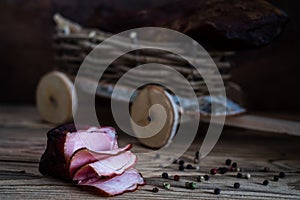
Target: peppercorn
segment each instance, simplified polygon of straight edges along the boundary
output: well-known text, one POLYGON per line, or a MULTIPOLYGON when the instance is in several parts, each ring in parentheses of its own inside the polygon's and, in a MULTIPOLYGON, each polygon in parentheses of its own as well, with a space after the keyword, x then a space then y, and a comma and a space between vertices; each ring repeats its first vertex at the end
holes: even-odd
POLYGON ((168 177, 168 173, 164 172, 163 174, 162 172, 162 178, 167 179, 168 177))
POLYGON ((243 178, 243 174, 241 173, 237 173, 237 178, 243 178))
POLYGON ((175 175, 174 178, 175 181, 179 181, 180 177, 181 176, 175 175))
POLYGON ((232 159, 227 159, 225 162, 226 165, 229 166, 230 166, 232 161, 230 160, 232 159))
POLYGON ((179 165, 184 165, 185 161, 184 160, 180 160, 179 163, 179 165))
POLYGON ((210 170, 210 174, 214 175, 217 174, 217 169, 214 168, 210 170))
POLYGON ((184 165, 180 165, 179 167, 179 171, 184 171, 184 165))
POLYGON ((279 178, 284 178, 285 177, 285 173, 284 172, 280 172, 279 174, 279 178))
POLYGON ((269 172, 270 170, 270 168, 268 167, 264 167, 263 171, 265 172, 269 172))
POLYGON ((206 181, 210 180, 209 179, 209 176, 208 175, 204 175, 205 182, 206 181))
POLYGON ((234 182, 234 188, 236 188, 236 189, 240 188, 240 183, 236 182, 235 184, 234 182))
POLYGON ((186 169, 196 169, 190 164, 189 163, 186 167, 186 169))
POLYGON ((221 189, 217 188, 214 189, 214 194, 219 195, 221 191, 221 189))
POLYGON ((156 193, 160 190, 156 187, 154 187, 152 190, 152 192, 156 193))
POLYGON ((192 189, 196 189, 197 185, 195 182, 190 182, 189 184, 189 188, 192 189))
POLYGON ((204 176, 198 176, 197 179, 198 182, 203 182, 205 180, 204 176))
POLYGON ((170 183, 164 182, 166 183, 163 183, 164 188, 166 189, 170 189, 171 186, 170 183))
POLYGON ((172 163, 175 164, 177 164, 178 160, 176 159, 174 159, 172 163))
POLYGON ((186 182, 185 185, 186 188, 191 189, 196 189, 197 184, 194 182, 186 182))
POLYGON ((233 168, 237 168, 237 163, 235 162, 231 164, 233 165, 232 166, 233 168))
POLYGON ((268 180, 264 180, 263 183, 263 185, 267 186, 269 183, 269 181, 268 180))
POLYGON ((278 176, 274 176, 273 180, 276 181, 280 180, 279 179, 279 177, 278 176))
POLYGON ((221 174, 225 174, 228 170, 228 168, 224 167, 220 167, 219 169, 218 167, 218 172, 221 174))
POLYGON ((245 176, 246 179, 250 179, 251 177, 251 176, 248 172, 245 176))

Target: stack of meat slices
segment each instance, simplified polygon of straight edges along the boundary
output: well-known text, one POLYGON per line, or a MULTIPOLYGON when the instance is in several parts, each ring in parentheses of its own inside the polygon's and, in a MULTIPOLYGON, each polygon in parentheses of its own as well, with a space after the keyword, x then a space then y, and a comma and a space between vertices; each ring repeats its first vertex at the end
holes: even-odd
POLYGON ((76 131, 74 124, 66 124, 50 130, 47 134, 48 139, 46 151, 41 158, 39 169, 43 175, 49 175, 58 178, 76 181, 75 182, 79 185, 92 187, 105 196, 112 196, 124 193, 124 192, 133 191, 137 189, 139 185, 144 185, 144 180, 138 171, 133 168, 138 158, 129 150, 133 147, 130 144, 122 148, 118 147, 117 139, 115 130, 110 127, 101 127, 103 128, 92 127, 76 131))

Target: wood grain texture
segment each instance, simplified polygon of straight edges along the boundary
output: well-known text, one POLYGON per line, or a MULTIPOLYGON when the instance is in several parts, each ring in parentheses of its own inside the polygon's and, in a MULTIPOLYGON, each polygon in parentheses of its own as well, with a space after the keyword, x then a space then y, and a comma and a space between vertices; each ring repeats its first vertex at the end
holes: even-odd
MULTIPOLYGON (((147 185, 134 192, 115 197, 113 199, 228 199, 300 199, 300 138, 290 136, 250 131, 239 129, 226 128, 213 151, 205 159, 200 161, 200 171, 192 170, 178 171, 178 165, 174 164, 160 170, 159 164, 172 160, 172 155, 160 155, 160 158, 146 157, 139 160, 138 168, 145 177, 147 185), (221 175, 211 176, 210 181, 206 183, 198 183, 195 191, 184 188, 185 181, 195 181, 196 176, 207 174, 210 168, 224 166, 224 160, 231 157, 245 172, 250 172, 253 177, 249 180, 235 178, 236 172, 231 172, 221 175), (281 171, 286 171, 287 177, 276 182, 270 181, 269 186, 262 186, 262 181, 266 179, 270 180, 281 171), (177 182, 160 178, 162 171, 168 172, 171 177, 176 174, 181 175, 181 181, 177 182), (162 189, 162 184, 167 181, 171 183, 171 190, 162 189), (221 188, 221 194, 217 196, 213 194, 213 189, 217 187, 221 188), (237 190, 233 188, 234 182, 240 182, 241 188, 237 190), (160 190, 157 194, 149 191, 156 185, 160 190), (270 167, 271 171, 267 173, 261 170, 265 167, 270 167)), ((84 190, 71 183, 42 176, 38 171, 38 162, 45 148, 47 130, 53 126, 42 122, 33 107, 16 107, 0 106, 1 113, 0 118, 0 199, 99 199, 98 195, 92 192, 84 190)), ((119 141, 121 147, 130 142, 134 145, 133 152, 148 151, 139 145, 138 141, 119 131, 119 141)), ((199 148, 203 135, 200 131, 193 145, 182 157, 187 163, 192 163, 195 151, 199 148)), ((201 124, 201 130, 205 128, 205 124, 201 124)), ((106 108, 102 107, 105 113, 106 108)))

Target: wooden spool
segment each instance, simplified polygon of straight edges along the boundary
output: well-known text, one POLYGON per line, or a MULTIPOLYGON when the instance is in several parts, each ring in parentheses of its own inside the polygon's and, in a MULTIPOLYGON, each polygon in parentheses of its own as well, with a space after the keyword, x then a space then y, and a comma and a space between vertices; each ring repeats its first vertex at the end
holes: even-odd
POLYGON ((170 143, 175 134, 177 130, 177 126, 179 122, 179 113, 177 105, 171 95, 165 90, 162 87, 154 85, 150 85, 142 89, 137 96, 132 104, 131 109, 131 115, 132 119, 137 125, 145 127, 150 123, 154 123, 154 125, 158 125, 162 121, 164 120, 160 114, 160 112, 153 111, 149 113, 151 106, 158 104, 164 108, 166 112, 166 119, 165 123, 160 131, 153 136, 146 138, 138 137, 142 135, 147 135, 147 133, 153 131, 146 128, 141 133, 141 129, 134 128, 136 126, 132 126, 134 133, 139 141, 145 146, 157 149, 162 147, 170 143))
MULTIPOLYGON (((72 95, 73 83, 68 76, 61 72, 56 71, 49 73, 42 77, 38 85, 36 93, 36 99, 37 107, 39 112, 43 118, 45 120, 52 123, 59 124, 65 123, 71 121, 73 117, 72 112, 72 95)), ((73 101, 76 101, 76 97, 74 94, 73 101)))

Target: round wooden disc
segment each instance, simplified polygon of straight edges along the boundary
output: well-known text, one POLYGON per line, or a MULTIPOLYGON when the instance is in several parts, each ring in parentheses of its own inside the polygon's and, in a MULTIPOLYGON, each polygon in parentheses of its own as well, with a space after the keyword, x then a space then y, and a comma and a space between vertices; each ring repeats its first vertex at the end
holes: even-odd
POLYGON ((40 81, 38 85, 36 95, 37 107, 39 112, 43 118, 45 120, 52 123, 59 124, 71 121, 72 119, 72 92, 73 84, 71 80, 64 74, 58 71, 54 71, 45 75, 40 81))
MULTIPOLYGON (((159 124, 159 121, 162 120, 158 113, 151 113, 151 119, 149 115, 149 111, 152 105, 157 104, 163 106, 166 112, 167 118, 166 116, 166 121, 162 129, 158 133, 153 136, 146 138, 140 138, 139 135, 148 135, 144 131, 143 133, 139 133, 140 130, 136 129, 132 126, 134 133, 140 142, 144 145, 148 147, 157 149, 162 147, 168 144, 174 136, 176 132, 179 118, 179 114, 177 108, 177 106, 172 97, 169 93, 159 86, 149 85, 140 91, 133 103, 131 107, 131 115, 132 119, 137 125, 145 127, 150 123, 159 124)), ((151 132, 151 130, 148 131, 151 132)))

